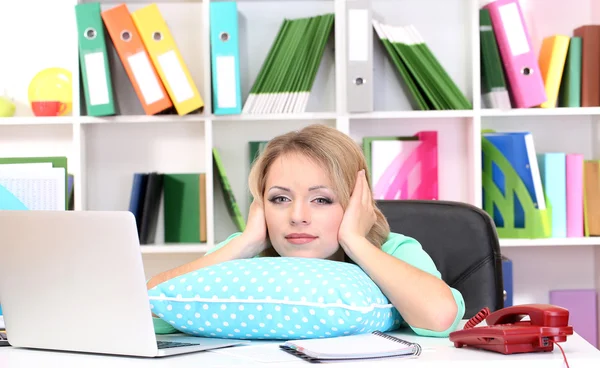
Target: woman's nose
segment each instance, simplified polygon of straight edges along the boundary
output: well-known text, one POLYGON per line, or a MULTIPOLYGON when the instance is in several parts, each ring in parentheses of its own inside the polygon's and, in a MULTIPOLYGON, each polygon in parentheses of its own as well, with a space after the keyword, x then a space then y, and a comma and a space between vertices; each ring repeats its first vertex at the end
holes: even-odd
POLYGON ((291 209, 290 220, 291 224, 295 225, 302 224, 310 224, 310 210, 308 205, 304 203, 299 202, 295 202, 291 209))

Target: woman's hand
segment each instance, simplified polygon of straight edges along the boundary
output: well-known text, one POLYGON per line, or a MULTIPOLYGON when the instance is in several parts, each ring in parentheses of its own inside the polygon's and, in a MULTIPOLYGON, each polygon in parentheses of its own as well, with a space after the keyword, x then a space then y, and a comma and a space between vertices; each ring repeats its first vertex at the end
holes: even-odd
POLYGON ((347 207, 342 220, 338 234, 338 241, 348 254, 348 247, 354 240, 366 237, 376 220, 376 215, 374 209, 371 193, 365 175, 365 170, 360 170, 357 175, 357 179, 347 207))
POLYGON ((250 258, 255 256, 262 252, 267 246, 267 228, 265 219, 263 202, 255 198, 251 204, 249 210, 248 220, 245 229, 240 237, 243 238, 247 248, 247 257, 250 258))

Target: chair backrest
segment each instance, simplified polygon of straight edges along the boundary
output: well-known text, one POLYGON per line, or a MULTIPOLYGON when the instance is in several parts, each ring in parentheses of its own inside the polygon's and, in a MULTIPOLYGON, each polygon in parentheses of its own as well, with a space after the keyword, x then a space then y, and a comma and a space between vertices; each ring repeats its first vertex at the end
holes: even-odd
POLYGON ((492 312, 504 307, 501 255, 498 236, 492 219, 486 212, 474 206, 465 203, 436 200, 383 200, 376 203, 389 222, 391 231, 415 238, 434 261, 444 281, 450 286, 461 292, 465 301, 465 318, 470 318, 484 307, 488 307, 492 312))

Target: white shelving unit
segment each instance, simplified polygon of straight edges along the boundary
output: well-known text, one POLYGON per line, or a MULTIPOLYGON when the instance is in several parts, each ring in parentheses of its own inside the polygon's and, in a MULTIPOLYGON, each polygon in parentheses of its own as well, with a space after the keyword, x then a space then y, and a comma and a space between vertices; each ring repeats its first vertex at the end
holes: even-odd
MULTIPOLYGON (((81 116, 77 42, 74 12, 75 0, 0 1, 0 32, 5 35, 0 63, 0 90, 16 100, 18 107, 15 118, 0 118, 0 156, 66 155, 69 160, 69 172, 75 175, 76 210, 127 210, 133 173, 154 170, 165 172, 207 172, 208 242, 204 244, 145 246, 143 250, 147 276, 195 258, 236 230, 226 211, 221 191, 213 180, 211 148, 218 147, 243 215, 247 210, 248 141, 267 140, 276 135, 314 123, 328 124, 348 134, 358 142, 366 135, 405 135, 428 129, 439 131, 440 198, 466 202, 481 207, 480 132, 482 128, 532 131, 538 152, 565 151, 583 153, 587 159, 600 158, 598 128, 600 107, 548 109, 488 110, 481 105, 480 90, 478 8, 484 2, 477 0, 372 0, 374 15, 384 22, 397 25, 414 24, 454 81, 473 104, 473 110, 443 111, 414 111, 384 48, 374 34, 375 112, 348 114, 344 98, 346 61, 344 57, 346 44, 343 0, 238 0, 242 99, 246 99, 282 20, 331 12, 336 14, 335 33, 326 48, 306 113, 294 115, 263 115, 215 116, 211 114, 211 100, 208 1, 192 0, 164 0, 157 3, 171 30, 204 100, 206 108, 202 113, 185 116, 145 116, 119 60, 113 52, 111 64, 120 116, 103 118, 81 116), (62 66, 73 73, 74 99, 73 116, 46 118, 34 117, 27 105, 27 86, 41 68, 62 66)), ((515 303, 548 302, 548 290, 562 288, 600 288, 600 238, 568 239, 502 239, 502 252, 514 261, 515 303)), ((600 21, 600 2, 593 0, 520 0, 537 53, 544 37, 557 33, 571 35, 572 30, 580 25, 600 21)), ((151 1, 132 0, 126 1, 131 11, 151 1)), ((117 5, 122 1, 101 1, 105 9, 117 5)), ((156 238, 162 240, 162 216, 156 238)))

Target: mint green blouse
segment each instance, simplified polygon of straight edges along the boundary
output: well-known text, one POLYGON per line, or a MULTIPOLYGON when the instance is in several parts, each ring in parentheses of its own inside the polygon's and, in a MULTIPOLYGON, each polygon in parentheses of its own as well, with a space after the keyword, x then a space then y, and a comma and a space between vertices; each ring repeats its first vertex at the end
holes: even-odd
MULTIPOLYGON (((413 266, 431 274, 441 279, 441 275, 430 256, 423 250, 421 244, 413 238, 397 233, 390 233, 386 241, 382 246, 381 250, 413 266)), ((454 331, 464 315, 465 311, 465 304, 462 294, 454 288, 450 288, 453 296, 458 308, 453 324, 447 330, 439 332, 415 327, 407 323, 412 330, 419 335, 437 337, 447 337, 450 332, 454 331)), ((206 254, 209 254, 221 248, 234 238, 242 234, 238 232, 231 235, 226 239, 209 250, 206 254)))

